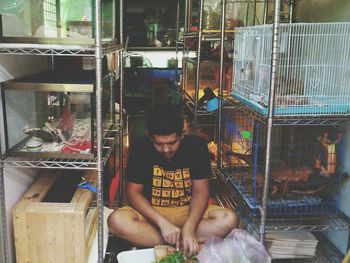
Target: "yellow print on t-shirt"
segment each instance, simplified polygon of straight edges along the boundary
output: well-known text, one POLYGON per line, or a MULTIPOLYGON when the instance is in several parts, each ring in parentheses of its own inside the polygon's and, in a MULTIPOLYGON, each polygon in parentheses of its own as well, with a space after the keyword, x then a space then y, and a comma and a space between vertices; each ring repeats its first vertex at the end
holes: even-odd
POLYGON ((180 205, 180 201, 178 200, 171 199, 170 206, 179 206, 180 205))
POLYGON ((162 197, 165 197, 170 198, 171 194, 171 190, 169 189, 163 189, 162 192, 162 197))
POLYGON ((162 174, 162 170, 159 166, 155 165, 153 169, 153 174, 157 176, 161 176, 162 174))
POLYGON ((183 181, 181 180, 177 181, 175 181, 175 188, 178 189, 183 189, 184 185, 183 181))
POLYGON ((156 197, 152 195, 152 205, 156 206, 160 206, 161 202, 160 201, 161 199, 156 197))
POLYGON ((170 202, 170 199, 161 199, 161 205, 162 207, 166 207, 169 206, 170 202))
POLYGON ((182 197, 185 196, 185 191, 182 189, 175 189, 176 193, 177 191, 178 197, 182 197))
POLYGON ((152 196, 156 196, 159 197, 161 193, 161 188, 156 188, 155 186, 152 190, 152 196))
POLYGON ((178 192, 177 191, 173 189, 171 194, 173 198, 175 198, 179 197, 178 192))
POLYGON ((190 178, 190 175, 189 168, 185 168, 184 170, 183 168, 183 178, 190 178))
POLYGON ((185 188, 189 188, 190 187, 192 183, 190 179, 188 178, 184 180, 184 182, 185 188))
POLYGON ((155 186, 160 187, 162 184, 162 177, 158 177, 154 176, 153 179, 153 186, 155 186))
POLYGON ((157 206, 165 207, 174 206, 180 206, 189 204, 191 196, 192 188, 192 182, 190 176, 190 172, 189 168, 177 169, 174 171, 166 171, 162 167, 158 165, 154 165, 153 169, 152 192, 152 196, 151 201, 152 205, 157 206))
POLYGON ((182 171, 179 169, 175 171, 175 180, 181 180, 183 178, 182 171))
POLYGON ((173 186, 173 181, 169 180, 165 178, 164 178, 162 182, 162 186, 166 188, 174 187, 173 186))
POLYGON ((165 171, 164 173, 166 178, 170 180, 174 180, 174 171, 165 171))

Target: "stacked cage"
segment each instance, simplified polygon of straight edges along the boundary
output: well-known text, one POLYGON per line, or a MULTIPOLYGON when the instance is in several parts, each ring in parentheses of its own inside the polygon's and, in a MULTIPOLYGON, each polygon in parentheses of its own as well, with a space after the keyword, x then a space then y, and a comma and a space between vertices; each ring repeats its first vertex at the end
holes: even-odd
MULTIPOLYGON (((348 115, 350 102, 349 76, 350 64, 350 57, 348 53, 350 49, 350 23, 299 23, 295 24, 280 24, 279 49, 277 65, 277 79, 275 86, 274 114, 282 116, 312 116, 316 115, 325 116, 348 115)), ((268 107, 272 63, 271 59, 272 53, 272 44, 273 28, 271 24, 258 26, 239 28, 235 35, 234 52, 234 75, 232 96, 254 108, 262 114, 267 115, 268 107)))
MULTIPOLYGON (((340 170, 340 163, 343 147, 342 128, 330 126, 314 126, 310 127, 302 126, 276 126, 273 132, 271 144, 271 161, 268 212, 270 216, 300 215, 321 214, 337 211, 337 198, 335 189, 343 179, 340 170)), ((254 216, 260 216, 260 210, 262 202, 262 195, 264 184, 264 178, 266 155, 266 126, 255 120, 249 115, 237 110, 224 110, 224 118, 223 165, 227 179, 233 186, 236 192, 240 195, 247 205, 250 214, 254 216)))
MULTIPOLYGON (((93 158, 95 153, 96 127, 95 101, 94 94, 96 89, 94 72, 90 71, 61 72, 56 71, 39 73, 7 81, 2 84, 3 111, 4 115, 6 155, 11 156, 46 158, 62 158, 67 159, 71 158, 86 159, 93 158)), ((102 79, 103 91, 103 100, 102 115, 103 135, 106 136, 108 132, 113 126, 113 112, 114 98, 112 78, 112 74, 106 74, 102 79)), ((106 140, 106 147, 109 145, 106 140)))
MULTIPOLYGON (((205 95, 205 89, 210 88, 217 96, 219 87, 219 66, 217 62, 213 61, 202 61, 200 70, 199 79, 199 93, 198 97, 201 98, 205 95)), ((184 89, 187 94, 194 100, 195 94, 196 68, 197 68, 193 61, 186 61, 186 65, 184 73, 184 89)), ((224 69, 224 73, 225 77, 223 85, 223 93, 229 93, 229 87, 232 81, 231 79, 232 73, 232 66, 227 63, 225 63, 224 69)))
MULTIPOLYGON (((15 16, 10 13, 4 12, 0 26, 0 41, 10 43, 26 43, 49 44, 62 44, 93 45, 96 34, 93 24, 95 19, 95 5, 94 1, 82 0, 83 1, 61 0, 28 0, 23 4, 19 4, 14 3, 8 11, 12 9, 18 9, 15 16)), ((116 9, 115 2, 111 0, 102 0, 100 8, 103 14, 101 18, 101 25, 102 43, 107 43, 115 40, 114 32, 115 32, 116 9)))

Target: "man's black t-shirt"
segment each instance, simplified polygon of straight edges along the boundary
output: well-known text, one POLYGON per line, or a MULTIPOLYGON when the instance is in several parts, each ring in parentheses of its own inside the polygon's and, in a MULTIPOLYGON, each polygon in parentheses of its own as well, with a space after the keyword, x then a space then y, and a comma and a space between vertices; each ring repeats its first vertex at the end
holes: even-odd
POLYGON ((126 171, 126 180, 132 182, 144 185, 143 195, 149 200, 153 206, 167 207, 187 205, 190 201, 192 190, 192 180, 209 178, 211 174, 210 161, 207 145, 200 137, 191 135, 185 135, 181 142, 178 150, 173 157, 170 162, 162 157, 155 149, 151 141, 147 136, 143 137, 136 142, 131 149, 128 159, 126 171))

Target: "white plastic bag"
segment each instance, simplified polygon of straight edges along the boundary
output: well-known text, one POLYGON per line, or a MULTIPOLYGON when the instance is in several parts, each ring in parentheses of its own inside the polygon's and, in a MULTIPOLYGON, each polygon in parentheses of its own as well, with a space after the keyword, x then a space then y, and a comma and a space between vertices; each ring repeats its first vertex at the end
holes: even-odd
POLYGON ((270 263, 271 259, 266 250, 264 246, 248 233, 247 231, 239 229, 234 229, 225 239, 213 237, 206 242, 205 245, 198 255, 197 257, 200 263, 270 263))

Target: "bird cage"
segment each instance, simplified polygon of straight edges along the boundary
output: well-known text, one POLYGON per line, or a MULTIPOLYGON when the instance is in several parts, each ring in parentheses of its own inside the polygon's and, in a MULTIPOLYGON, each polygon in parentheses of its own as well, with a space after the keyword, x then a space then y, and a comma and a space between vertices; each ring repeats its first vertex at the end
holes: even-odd
MULTIPOLYGON (((350 23, 298 23, 296 24, 281 24, 279 31, 279 40, 277 68, 277 78, 275 84, 274 114, 282 116, 348 115, 350 104, 350 54, 350 23)), ((235 35, 234 50, 234 84, 232 95, 238 99, 254 108, 266 116, 268 109, 272 60, 272 43, 273 29, 272 25, 262 25, 249 27, 239 28, 235 35)))
MULTIPOLYGON (((271 141, 270 166, 270 176, 268 192, 268 214, 272 216, 324 214, 337 211, 338 192, 337 188, 345 177, 341 171, 343 156, 344 143, 342 126, 276 126, 273 130, 271 141)), ((234 191, 242 197, 250 214, 254 216, 260 216, 264 183, 264 178, 266 159, 266 139, 267 127, 247 114, 237 109, 224 109, 223 119, 224 125, 222 152, 222 166, 228 182, 233 186, 234 191)))

